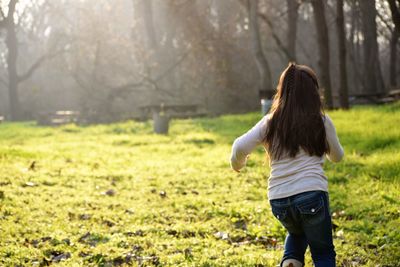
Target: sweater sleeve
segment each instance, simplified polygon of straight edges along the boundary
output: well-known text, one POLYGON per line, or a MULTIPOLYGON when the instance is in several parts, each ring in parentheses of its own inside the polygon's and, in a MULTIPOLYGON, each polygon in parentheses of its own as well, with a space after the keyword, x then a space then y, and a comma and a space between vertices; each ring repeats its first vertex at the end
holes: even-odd
POLYGON ((330 161, 334 162, 338 162, 342 159, 344 155, 344 151, 339 141, 334 124, 333 123, 329 116, 326 113, 324 122, 326 134, 326 138, 329 145, 329 153, 327 153, 327 157, 330 161))
POLYGON ((230 161, 232 170, 238 171, 246 165, 246 161, 248 156, 257 146, 261 144, 265 134, 267 122, 267 114, 252 128, 247 132, 235 140, 232 146, 231 157, 230 161))

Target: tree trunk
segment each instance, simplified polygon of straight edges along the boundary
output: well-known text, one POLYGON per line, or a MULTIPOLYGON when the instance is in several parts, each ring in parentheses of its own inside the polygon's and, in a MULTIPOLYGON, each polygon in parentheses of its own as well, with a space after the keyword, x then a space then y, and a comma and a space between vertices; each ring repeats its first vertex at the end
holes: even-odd
POLYGON ((271 79, 271 74, 269 65, 267 60, 265 57, 262 47, 258 21, 258 0, 248 0, 249 18, 250 29, 254 53, 260 75, 259 91, 263 96, 263 98, 268 98, 272 97, 273 91, 271 79))
POLYGON ((170 2, 164 1, 157 3, 157 9, 162 11, 162 15, 154 16, 154 12, 156 11, 154 1, 150 0, 141 0, 140 2, 142 6, 141 10, 145 29, 145 35, 147 38, 146 46, 149 53, 147 69, 147 78, 151 83, 154 90, 158 91, 157 94, 154 94, 151 101, 155 103, 160 103, 171 100, 170 98, 176 99, 180 97, 179 91, 175 90, 178 88, 177 81, 178 81, 177 77, 179 69, 174 67, 180 64, 176 64, 177 52, 172 43, 175 29, 166 26, 172 23, 168 13, 170 2), (161 46, 159 33, 165 37, 165 43, 161 46))
POLYGON ((15 9, 16 1, 11 1, 9 5, 9 9, 6 24, 6 44, 8 52, 7 55, 7 62, 8 80, 9 92, 10 114, 10 120, 17 120, 21 119, 21 114, 19 98, 18 91, 18 78, 17 69, 18 49, 18 45, 15 26, 14 17, 13 19, 15 9))
POLYGON ((390 87, 394 88, 397 87, 397 74, 396 76, 397 70, 397 48, 399 36, 399 33, 395 30, 393 30, 390 45, 390 87))
POLYGON ((362 29, 364 38, 363 43, 363 53, 364 59, 363 64, 364 88, 364 94, 376 94, 384 92, 384 85, 380 65, 379 55, 379 51, 377 39, 377 28, 376 19, 377 13, 375 5, 375 0, 363 0, 359 1, 362 17, 362 29))
POLYGON ((143 13, 143 17, 145 24, 147 36, 148 47, 155 51, 157 49, 158 45, 155 30, 154 24, 153 13, 152 0, 143 0, 142 3, 143 13))
POLYGON ((393 22, 395 26, 395 29, 393 30, 390 45, 390 86, 392 87, 396 87, 397 85, 397 79, 396 75, 397 69, 397 48, 398 40, 400 36, 400 1, 399 4, 399 8, 396 4, 396 0, 388 0, 389 6, 391 11, 393 22))
POLYGON ((314 19, 316 27, 318 44, 319 50, 319 65, 321 72, 320 78, 322 86, 324 90, 324 94, 325 104, 328 109, 333 108, 333 103, 331 90, 330 69, 329 40, 328 32, 325 15, 324 2, 320 0, 312 0, 311 3, 313 7, 314 19))
POLYGON ((337 33, 338 39, 339 61, 340 82, 339 95, 340 107, 345 109, 349 109, 348 96, 347 75, 346 52, 346 36, 345 32, 344 23, 343 4, 344 6, 343 0, 337 0, 337 33))
POLYGON ((394 0, 387 0, 389 4, 390 9, 392 14, 393 23, 395 24, 395 28, 399 31, 400 31, 400 1, 398 1, 398 4, 399 6, 396 5, 396 1, 394 0))
POLYGON ((359 60, 360 59, 359 54, 359 43, 358 38, 359 34, 359 9, 357 3, 356 5, 356 0, 349 1, 351 13, 350 14, 351 19, 350 22, 349 47, 349 58, 351 65, 350 72, 351 70, 352 82, 351 86, 352 90, 348 92, 355 93, 360 92, 362 79, 361 78, 361 74, 359 68, 360 65, 359 60))
POLYGON ((287 43, 288 41, 287 46, 289 54, 289 61, 296 61, 296 47, 297 25, 298 15, 299 3, 295 0, 287 0, 288 16, 288 20, 287 43))

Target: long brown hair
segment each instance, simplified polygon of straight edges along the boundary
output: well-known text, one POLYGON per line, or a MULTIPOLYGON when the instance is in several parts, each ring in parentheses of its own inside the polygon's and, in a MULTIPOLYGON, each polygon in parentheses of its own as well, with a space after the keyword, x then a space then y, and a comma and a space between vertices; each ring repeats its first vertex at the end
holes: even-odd
POLYGON ((301 148, 311 156, 320 156, 329 151, 323 119, 324 112, 319 93, 319 87, 317 78, 315 72, 310 68, 304 65, 298 65, 291 63, 283 72, 280 77, 276 93, 274 97, 271 109, 269 113, 270 115, 264 140, 267 145, 270 157, 277 160, 286 155, 294 158, 301 148))

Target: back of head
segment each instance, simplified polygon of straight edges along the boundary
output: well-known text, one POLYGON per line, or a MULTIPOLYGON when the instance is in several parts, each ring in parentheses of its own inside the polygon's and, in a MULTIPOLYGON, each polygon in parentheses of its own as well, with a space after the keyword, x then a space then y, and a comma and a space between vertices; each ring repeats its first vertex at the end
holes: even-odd
POLYGON ((291 62, 281 75, 270 113, 270 118, 264 140, 268 147, 268 151, 272 159, 279 159, 285 156, 293 157, 298 153, 300 148, 304 150, 311 156, 321 156, 329 150, 322 116, 323 114, 323 109, 319 93, 318 81, 314 71, 310 68, 304 65, 297 65, 291 62))

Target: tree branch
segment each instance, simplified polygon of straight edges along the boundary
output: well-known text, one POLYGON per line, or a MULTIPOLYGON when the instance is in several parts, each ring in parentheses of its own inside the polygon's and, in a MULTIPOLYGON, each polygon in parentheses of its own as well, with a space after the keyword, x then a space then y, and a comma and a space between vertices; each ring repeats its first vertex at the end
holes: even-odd
POLYGON ((144 85, 144 80, 143 80, 139 82, 132 82, 116 87, 112 88, 108 94, 108 96, 107 98, 112 101, 114 99, 118 97, 122 97, 125 95, 134 91, 138 91, 142 90, 139 88, 144 85))
POLYGON ((3 10, 1 6, 0 7, 0 29, 5 28, 6 24, 6 19, 8 18, 6 18, 3 10))
POLYGON ((43 55, 37 59, 35 63, 22 75, 18 75, 18 82, 22 82, 26 80, 31 77, 34 72, 47 60, 51 59, 65 52, 67 50, 61 49, 63 50, 60 50, 48 55, 43 55))
MULTIPOLYGON (((264 13, 258 12, 258 17, 262 19, 263 22, 267 24, 271 31, 272 36, 276 43, 279 49, 283 52, 287 59, 289 59, 291 58, 290 53, 287 48, 283 43, 277 34, 275 33, 274 28, 272 23, 264 13)), ((246 2, 243 0, 239 0, 240 4, 242 4, 242 6, 246 7, 246 2)))
POLYGON ((8 9, 7 19, 10 20, 10 19, 13 20, 13 16, 15 12, 15 8, 18 1, 19 0, 10 0, 9 4, 8 9))
POLYGON ((5 24, 5 19, 6 19, 3 11, 0 5, 0 28, 4 26, 2 25, 5 24))
POLYGON ((42 56, 38 58, 34 64, 27 70, 25 74, 21 75, 18 75, 18 82, 22 82, 26 80, 31 77, 31 76, 36 69, 38 69, 45 60, 46 59, 46 55, 42 55, 42 56))
POLYGON ((271 31, 272 36, 278 46, 289 60, 291 57, 290 53, 287 48, 283 43, 279 37, 275 32, 273 29, 273 27, 272 23, 265 14, 259 12, 258 15, 269 27, 271 31))
POLYGON ((191 51, 191 49, 188 49, 176 62, 169 66, 167 70, 166 70, 154 80, 157 81, 155 82, 159 81, 165 77, 172 71, 181 64, 190 53, 191 51))

